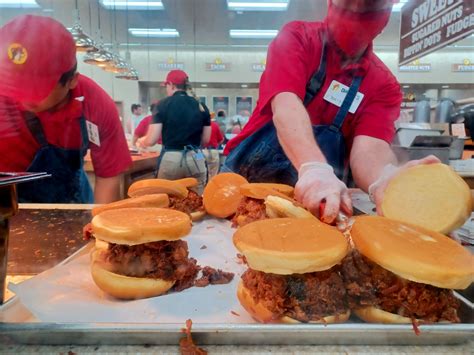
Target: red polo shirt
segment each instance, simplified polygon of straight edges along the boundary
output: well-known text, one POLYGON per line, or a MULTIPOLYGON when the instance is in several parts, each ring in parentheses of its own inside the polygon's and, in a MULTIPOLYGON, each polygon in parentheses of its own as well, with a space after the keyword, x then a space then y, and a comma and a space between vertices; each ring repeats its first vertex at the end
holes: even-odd
MULTIPOLYGON (((94 82, 85 76, 80 75, 76 88, 71 91, 71 100, 58 111, 37 113, 45 135, 49 144, 62 148, 77 149, 81 146, 80 116, 84 115, 86 120, 97 126, 101 146, 88 142, 95 174, 100 177, 113 177, 126 170, 131 163, 131 159, 123 130, 115 104, 108 94, 94 82)), ((0 158, 0 171, 26 171, 31 163, 40 146, 27 128, 20 105, 7 98, 0 97, 0 158)))
POLYGON ((224 138, 217 123, 213 121, 211 121, 211 134, 209 142, 206 146, 208 148, 217 148, 222 142, 224 138))
MULTIPOLYGON (((399 84, 389 70, 373 52, 371 46, 366 52, 363 58, 357 63, 341 69, 341 57, 332 46, 329 37, 327 47, 327 72, 324 84, 307 109, 313 124, 331 124, 340 108, 323 98, 333 79, 349 87, 355 74, 364 75, 359 91, 365 95, 355 114, 348 113, 344 122, 342 130, 349 152, 355 135, 365 135, 381 139, 391 143, 395 133, 394 122, 399 117, 402 96, 399 84)), ((266 69, 261 78, 257 105, 248 122, 240 134, 233 139, 226 145, 225 154, 229 153, 242 141, 271 120, 273 116, 271 105, 271 101, 275 95, 284 92, 290 92, 296 94, 303 102, 305 94, 306 84, 319 67, 322 49, 323 35, 327 30, 325 22, 310 22, 296 21, 286 24, 269 46, 266 69)))

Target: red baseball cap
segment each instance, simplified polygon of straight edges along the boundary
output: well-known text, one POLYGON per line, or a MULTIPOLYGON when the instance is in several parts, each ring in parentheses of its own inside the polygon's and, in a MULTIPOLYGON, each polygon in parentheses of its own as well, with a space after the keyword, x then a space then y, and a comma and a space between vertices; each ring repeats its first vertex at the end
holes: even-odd
POLYGON ((188 76, 184 71, 180 70, 173 70, 168 73, 166 78, 164 82, 160 85, 163 86, 167 86, 165 85, 172 83, 170 84, 180 85, 185 84, 188 79, 188 76))
POLYGON ((76 54, 75 43, 69 31, 59 22, 49 17, 30 15, 22 15, 15 18, 0 28, 0 96, 5 96, 21 102, 40 102, 48 96, 57 84, 61 76, 72 69, 76 63, 76 54))

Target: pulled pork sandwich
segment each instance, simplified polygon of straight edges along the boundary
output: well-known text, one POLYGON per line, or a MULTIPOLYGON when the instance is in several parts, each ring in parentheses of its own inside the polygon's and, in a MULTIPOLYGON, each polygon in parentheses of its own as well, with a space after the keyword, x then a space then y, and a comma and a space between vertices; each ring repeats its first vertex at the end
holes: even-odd
POLYGON ((346 291, 339 270, 339 264, 348 252, 349 246, 345 237, 336 229, 321 222, 314 218, 309 219, 280 218, 280 219, 256 221, 240 228, 234 234, 233 241, 238 250, 242 253, 249 268, 243 275, 237 291, 238 298, 243 307, 259 322, 281 322, 288 323, 309 322, 320 323, 345 322, 349 317, 350 313, 346 298, 346 291))
POLYGON ((474 277, 474 257, 460 245, 451 239, 439 233, 416 226, 377 216, 362 216, 356 218, 351 230, 351 235, 356 249, 343 260, 342 269, 350 306, 358 317, 368 322, 389 323, 411 323, 416 321, 435 322, 460 322, 458 311, 459 303, 453 294, 452 289, 464 289, 470 285, 474 277))
POLYGON ((232 173, 220 173, 212 178, 205 187, 203 194, 203 201, 206 212, 215 217, 222 218, 226 218, 235 214, 239 205, 242 196, 240 192, 240 186, 249 182, 245 178, 240 175, 232 173))
POLYGON ((103 212, 94 217, 91 223, 93 232, 96 239, 96 247, 92 254, 91 272, 94 281, 98 287, 108 294, 121 299, 136 299, 161 295, 169 290, 179 291, 192 286, 199 271, 195 258, 188 258, 188 244, 181 239, 191 231, 191 220, 187 214, 175 210, 160 208, 125 208, 123 209, 111 210, 103 212))
POLYGON ((232 220, 234 227, 238 226, 242 226, 255 221, 271 218, 288 217, 297 217, 301 218, 314 217, 306 210, 290 197, 293 195, 293 187, 288 185, 280 184, 254 183, 240 185, 240 192, 242 196, 236 212, 232 220))
POLYGON ((132 197, 141 196, 151 194, 156 194, 163 193, 169 195, 169 208, 183 212, 188 214, 194 222, 205 217, 205 210, 203 204, 202 197, 192 189, 198 185, 197 179, 193 178, 186 178, 178 180, 154 179, 149 179, 137 181, 130 186, 127 194, 132 197))

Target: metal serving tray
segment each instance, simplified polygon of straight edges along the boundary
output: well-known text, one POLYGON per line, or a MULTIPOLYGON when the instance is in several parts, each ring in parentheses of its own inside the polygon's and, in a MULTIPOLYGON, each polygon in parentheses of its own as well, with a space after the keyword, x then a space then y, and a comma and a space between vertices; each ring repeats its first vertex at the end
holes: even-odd
MULTIPOLYGON (((300 324, 294 325, 272 324, 226 324, 222 323, 208 324, 193 323, 192 333, 196 343, 202 345, 218 344, 223 345, 334 345, 416 345, 459 344, 469 341, 474 336, 474 305, 456 293, 462 304, 460 315, 463 323, 457 324, 420 325, 420 335, 415 335, 412 324, 369 324, 358 321, 355 317, 342 324, 300 324)), ((21 344, 56 345, 142 345, 146 344, 167 345, 177 345, 181 337, 184 324, 165 323, 42 323, 33 317, 16 296, 0 309, 0 344, 8 344, 17 343, 21 344)), ((90 243, 61 263, 66 264, 90 251, 90 243)))

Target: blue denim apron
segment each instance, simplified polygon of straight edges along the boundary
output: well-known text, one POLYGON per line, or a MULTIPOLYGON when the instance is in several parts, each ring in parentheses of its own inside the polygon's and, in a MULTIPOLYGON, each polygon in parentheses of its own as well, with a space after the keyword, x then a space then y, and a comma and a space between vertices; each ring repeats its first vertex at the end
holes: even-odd
MULTIPOLYGON (((279 142, 274 124, 272 120, 241 142, 227 157, 222 171, 234 172, 246 177, 249 182, 274 182, 295 185, 298 179, 298 173, 284 152, 279 142)), ((345 169, 345 144, 341 129, 347 114, 355 98, 363 78, 358 76, 353 78, 350 88, 331 125, 313 125, 313 133, 319 147, 326 158, 327 162, 333 167, 338 178, 346 180, 348 175, 345 169)), ((320 90, 324 83, 326 75, 326 46, 324 43, 319 68, 307 84, 304 105, 306 108, 320 90)))
POLYGON ((32 114, 27 113, 25 118, 28 127, 33 136, 41 146, 27 170, 29 172, 46 172, 52 175, 51 178, 26 183, 18 186, 19 202, 52 203, 94 203, 94 198, 93 193, 85 172, 83 168, 84 159, 89 143, 85 117, 80 117, 80 123, 82 139, 81 149, 65 149, 49 144, 46 139, 44 133, 40 120, 32 114))

